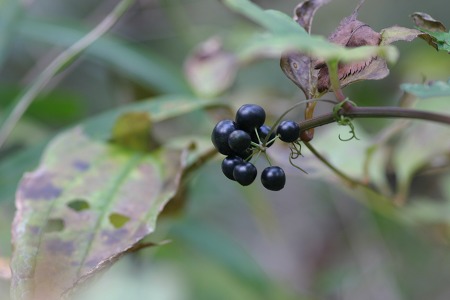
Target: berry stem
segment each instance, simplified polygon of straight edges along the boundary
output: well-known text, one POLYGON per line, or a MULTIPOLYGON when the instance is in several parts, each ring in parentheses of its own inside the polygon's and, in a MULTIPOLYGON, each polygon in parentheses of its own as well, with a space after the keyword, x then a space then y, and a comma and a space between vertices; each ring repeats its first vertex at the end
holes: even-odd
MULTIPOLYGON (((352 118, 402 118, 415 119, 436 122, 450 125, 450 116, 431 112, 397 107, 357 107, 353 106, 348 109, 341 109, 338 113, 342 116, 352 118)), ((336 122, 335 114, 331 113, 327 113, 308 120, 302 121, 298 123, 302 131, 328 124, 336 122)))
MULTIPOLYGON (((254 129, 254 130, 257 137, 259 143, 258 146, 261 144, 262 144, 262 142, 259 135, 257 128, 254 129)), ((251 142, 254 144, 257 144, 253 142, 251 142)))
POLYGON ((271 160, 270 159, 267 153, 265 151, 264 153, 265 157, 270 166, 272 166, 271 160))
POLYGON ((275 137, 267 142, 267 145, 269 145, 273 142, 279 138, 279 137, 277 134, 275 137))

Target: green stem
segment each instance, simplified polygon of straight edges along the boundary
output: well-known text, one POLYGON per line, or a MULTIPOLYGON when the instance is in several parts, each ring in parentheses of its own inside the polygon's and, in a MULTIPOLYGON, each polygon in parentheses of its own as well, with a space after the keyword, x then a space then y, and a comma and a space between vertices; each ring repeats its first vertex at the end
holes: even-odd
POLYGON ((346 98, 341 88, 340 81, 338 75, 338 60, 334 60, 327 62, 328 71, 331 85, 331 86, 335 94, 336 98, 339 102, 343 102, 346 98))
POLYGON ((26 90, 23 94, 14 100, 7 108, 5 112, 5 118, 0 121, 0 148, 3 146, 6 140, 20 119, 33 101, 55 75, 60 72, 76 60, 83 51, 109 30, 134 2, 134 0, 122 0, 105 19, 86 35, 70 47, 60 54, 49 64, 26 90))
POLYGON ((271 160, 270 159, 267 153, 264 151, 264 154, 266 159, 270 166, 272 166, 271 160))
MULTIPOLYGON (((339 114, 345 117, 356 118, 400 118, 415 119, 436 122, 450 125, 450 116, 431 112, 395 107, 355 107, 353 106, 347 110, 342 109, 339 114)), ((311 119, 299 122, 300 127, 302 131, 332 123, 336 121, 335 116, 332 112, 327 114, 324 114, 311 119)))

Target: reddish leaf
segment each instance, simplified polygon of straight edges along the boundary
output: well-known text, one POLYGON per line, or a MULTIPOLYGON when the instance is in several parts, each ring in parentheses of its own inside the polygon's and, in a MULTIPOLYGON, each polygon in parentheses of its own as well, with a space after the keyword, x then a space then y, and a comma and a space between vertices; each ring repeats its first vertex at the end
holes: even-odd
MULTIPOLYGON (((381 41, 381 37, 380 33, 374 31, 369 25, 357 20, 358 11, 361 5, 365 1, 361 1, 360 3, 351 15, 343 19, 338 27, 328 38, 330 42, 351 48, 370 45, 373 46, 379 45, 381 41)), ((385 60, 378 57, 372 57, 367 60, 345 64, 340 64, 338 70, 338 76, 341 81, 341 86, 343 87, 349 84, 360 80, 375 79, 380 79, 386 77, 389 73, 385 60)), ((322 93, 330 89, 330 80, 327 65, 323 62, 317 62, 316 69, 319 69, 317 90, 322 93)))

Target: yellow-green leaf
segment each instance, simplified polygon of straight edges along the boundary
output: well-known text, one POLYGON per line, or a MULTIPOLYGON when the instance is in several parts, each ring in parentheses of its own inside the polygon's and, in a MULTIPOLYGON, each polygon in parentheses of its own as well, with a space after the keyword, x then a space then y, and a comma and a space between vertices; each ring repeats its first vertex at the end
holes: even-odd
POLYGON ((16 199, 17 211, 13 228, 13 236, 14 252, 12 262, 12 295, 14 299, 58 299, 86 278, 107 266, 145 236, 154 230, 156 219, 166 203, 176 194, 186 162, 186 151, 161 148, 160 150, 147 153, 128 150, 119 146, 93 140, 85 135, 80 128, 75 128, 57 137, 48 147, 37 170, 25 175, 19 186, 16 199), (73 209, 73 200, 83 199, 88 206, 81 210, 73 209))

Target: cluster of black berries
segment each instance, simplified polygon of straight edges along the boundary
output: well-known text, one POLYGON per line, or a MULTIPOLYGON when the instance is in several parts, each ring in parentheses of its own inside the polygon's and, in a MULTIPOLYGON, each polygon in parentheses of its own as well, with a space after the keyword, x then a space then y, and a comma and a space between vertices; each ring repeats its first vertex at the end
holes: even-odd
MULTIPOLYGON (((218 123, 213 130, 212 135, 212 141, 216 149, 222 154, 227 156, 222 163, 222 170, 225 176, 230 179, 235 181, 244 186, 250 185, 255 179, 257 175, 257 168, 249 161, 255 153, 263 152, 274 143, 277 138, 285 142, 291 143, 298 139, 300 131, 298 124, 292 121, 284 121, 277 127, 276 134, 269 126, 264 125, 266 114, 263 108, 254 104, 245 104, 239 108, 236 114, 235 121, 231 120, 223 120, 218 123)), ((277 166, 269 166, 264 169, 261 175, 261 181, 264 187, 270 190, 276 191, 280 190, 284 187, 286 179, 283 169, 277 166)))

